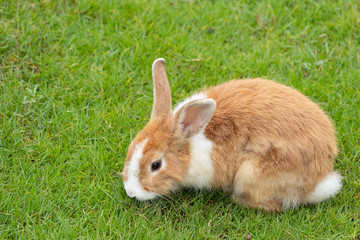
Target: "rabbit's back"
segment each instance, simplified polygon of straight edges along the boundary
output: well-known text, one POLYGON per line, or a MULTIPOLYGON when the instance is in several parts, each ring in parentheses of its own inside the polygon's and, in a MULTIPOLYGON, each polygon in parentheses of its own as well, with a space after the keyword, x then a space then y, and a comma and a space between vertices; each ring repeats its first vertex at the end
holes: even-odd
POLYGON ((300 176, 307 175, 308 177, 303 183, 304 193, 312 190, 317 182, 333 170, 333 159, 337 153, 336 139, 331 121, 318 105, 294 89, 268 80, 257 79, 234 80, 221 85, 210 88, 206 92, 207 97, 215 100, 217 104, 215 112, 205 131, 205 135, 218 146, 213 158, 220 159, 220 163, 215 163, 220 172, 233 173, 228 176, 230 181, 236 173, 237 167, 242 161, 240 156, 250 152, 258 155, 262 158, 259 168, 265 176, 284 172, 292 172, 300 176), (221 155, 226 156, 226 159, 221 159, 221 155))

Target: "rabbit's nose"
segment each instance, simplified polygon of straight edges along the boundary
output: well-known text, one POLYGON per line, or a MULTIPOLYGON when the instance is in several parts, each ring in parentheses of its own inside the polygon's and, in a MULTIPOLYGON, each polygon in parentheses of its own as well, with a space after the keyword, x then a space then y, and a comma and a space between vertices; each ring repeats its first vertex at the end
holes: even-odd
POLYGON ((126 189, 126 191, 127 195, 131 198, 135 197, 135 191, 126 189))

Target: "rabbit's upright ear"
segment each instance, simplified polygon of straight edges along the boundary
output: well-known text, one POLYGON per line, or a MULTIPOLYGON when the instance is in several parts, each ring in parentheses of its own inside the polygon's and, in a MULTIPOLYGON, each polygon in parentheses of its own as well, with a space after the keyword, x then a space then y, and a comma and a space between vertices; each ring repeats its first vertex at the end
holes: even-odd
POLYGON ((154 62, 152 66, 152 70, 154 89, 153 109, 152 110, 151 118, 155 118, 159 116, 160 115, 164 114, 168 115, 171 114, 171 110, 172 106, 171 101, 171 94, 169 85, 165 69, 165 61, 163 58, 159 58, 154 61, 154 62))
POLYGON ((213 99, 207 98, 209 99, 204 99, 192 101, 186 104, 179 110, 175 114, 173 121, 174 132, 180 135, 181 137, 186 138, 191 137, 200 133, 203 132, 206 127, 210 121, 214 113, 216 107, 216 103, 213 99))

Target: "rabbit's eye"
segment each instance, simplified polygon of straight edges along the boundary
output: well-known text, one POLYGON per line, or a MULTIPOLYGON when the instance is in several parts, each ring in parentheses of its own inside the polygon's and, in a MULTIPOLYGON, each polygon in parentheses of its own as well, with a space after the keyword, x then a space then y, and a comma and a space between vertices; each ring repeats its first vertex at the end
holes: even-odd
POLYGON ((160 160, 153 162, 151 165, 151 170, 154 171, 158 170, 161 166, 161 160, 160 160))

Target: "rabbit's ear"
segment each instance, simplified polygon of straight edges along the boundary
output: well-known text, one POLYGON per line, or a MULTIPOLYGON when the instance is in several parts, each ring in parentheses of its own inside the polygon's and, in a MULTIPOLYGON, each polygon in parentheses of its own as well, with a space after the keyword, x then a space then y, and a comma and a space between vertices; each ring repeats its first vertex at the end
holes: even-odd
POLYGON ((165 69, 165 61, 163 58, 159 58, 154 61, 154 62, 152 66, 152 70, 154 89, 153 109, 152 110, 151 118, 155 118, 162 114, 166 114, 167 115, 171 114, 171 94, 167 77, 165 69))
POLYGON ((203 99, 192 101, 186 104, 179 110, 176 113, 173 121, 174 131, 182 137, 188 138, 200 133, 203 132, 206 127, 210 121, 214 113, 216 107, 216 103, 212 98, 203 99))

